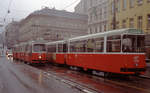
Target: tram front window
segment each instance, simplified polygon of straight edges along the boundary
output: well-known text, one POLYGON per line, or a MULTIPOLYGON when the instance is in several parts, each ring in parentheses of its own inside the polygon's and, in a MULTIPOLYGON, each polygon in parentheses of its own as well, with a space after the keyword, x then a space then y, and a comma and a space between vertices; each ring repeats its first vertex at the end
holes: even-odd
POLYGON ((44 44, 34 44, 33 49, 34 52, 45 52, 46 50, 46 48, 44 44))
POLYGON ((144 35, 125 35, 123 36, 122 45, 122 51, 125 52, 144 52, 145 48, 144 50, 144 38, 145 40, 144 35))

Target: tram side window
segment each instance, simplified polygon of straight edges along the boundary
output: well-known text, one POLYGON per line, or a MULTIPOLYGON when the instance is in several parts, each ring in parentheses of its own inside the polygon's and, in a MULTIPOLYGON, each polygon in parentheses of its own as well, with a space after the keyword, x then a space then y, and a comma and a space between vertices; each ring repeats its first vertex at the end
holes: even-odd
POLYGON ((32 45, 28 45, 28 50, 31 54, 32 52, 32 45))
POLYGON ((63 52, 63 44, 58 44, 58 52, 63 52))
POLYGON ((67 44, 63 44, 63 52, 67 52, 68 50, 67 44))
POLYGON ((70 45, 70 52, 76 52, 75 46, 75 42, 71 42, 70 45))
POLYGON ((88 39, 87 44, 87 52, 94 52, 95 46, 95 40, 93 39, 88 39))
POLYGON ((25 45, 25 52, 29 51, 28 50, 28 45, 25 45))
POLYGON ((101 38, 96 38, 95 41, 95 52, 103 52, 104 50, 104 38, 103 37, 101 38))
POLYGON ((48 45, 47 51, 51 53, 52 53, 56 52, 56 45, 48 45))
POLYGON ((44 44, 34 44, 33 47, 33 51, 36 52, 45 52, 46 51, 45 46, 44 44))
POLYGON ((125 52, 144 52, 145 51, 144 44, 144 36, 142 35, 124 35, 123 38, 122 44, 123 48, 122 51, 125 52))
POLYGON ((86 49, 87 44, 86 46, 87 42, 85 40, 81 40, 83 41, 80 41, 81 46, 80 47, 80 52, 86 52, 87 48, 86 49))
POLYGON ((121 36, 119 35, 114 35, 116 36, 111 36, 107 37, 107 52, 121 52, 121 36))
POLYGON ((145 36, 143 35, 139 36, 137 36, 137 52, 145 52, 145 41, 144 43, 145 39, 145 36))
POLYGON ((84 40, 80 41, 76 41, 75 44, 75 48, 76 52, 85 52, 86 50, 86 41, 84 40))

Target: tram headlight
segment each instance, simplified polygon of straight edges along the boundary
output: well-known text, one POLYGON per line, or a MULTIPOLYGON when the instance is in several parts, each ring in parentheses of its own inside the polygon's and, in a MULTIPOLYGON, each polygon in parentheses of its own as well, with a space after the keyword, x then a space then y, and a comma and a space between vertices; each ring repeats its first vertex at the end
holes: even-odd
POLYGON ((43 57, 39 56, 39 60, 40 59, 43 57))

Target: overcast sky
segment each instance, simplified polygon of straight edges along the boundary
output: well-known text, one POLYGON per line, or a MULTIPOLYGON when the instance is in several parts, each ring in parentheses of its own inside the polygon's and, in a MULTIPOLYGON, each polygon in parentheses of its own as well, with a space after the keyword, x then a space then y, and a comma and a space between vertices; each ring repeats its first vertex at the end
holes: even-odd
POLYGON ((4 17, 8 18, 5 20, 7 21, 11 21, 13 17, 14 20, 18 20, 23 18, 30 14, 32 12, 36 10, 42 9, 41 8, 46 6, 51 8, 55 7, 57 9, 61 10, 70 5, 70 4, 72 5, 64 10, 66 10, 72 12, 74 11, 74 6, 75 8, 76 4, 78 4, 80 0, 0 0, 0 23, 2 23, 4 18, 6 18, 4 17), (10 12, 7 16, 7 17, 6 16, 8 8, 10 9, 10 12), (11 5, 10 3, 11 1, 11 5))
MULTIPOLYGON (((13 18, 16 22, 17 21, 24 18, 34 11, 39 10, 44 7, 54 8, 54 7, 59 10, 63 10, 65 7, 65 10, 72 12, 74 11, 74 7, 81 1, 79 0, 0 0, 0 25, 2 24, 5 25, 12 21, 13 18), (7 12, 9 8, 10 12, 8 15, 7 12), (4 18, 6 18, 6 20, 4 23, 4 18)), ((3 29, 4 28, 0 27, 0 33, 3 30, 3 29)))

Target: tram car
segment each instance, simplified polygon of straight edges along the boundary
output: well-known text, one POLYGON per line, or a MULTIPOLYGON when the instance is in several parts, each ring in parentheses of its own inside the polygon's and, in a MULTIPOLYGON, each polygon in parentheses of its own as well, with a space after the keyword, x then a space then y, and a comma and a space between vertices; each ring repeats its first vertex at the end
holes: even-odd
POLYGON ((137 75, 144 74, 146 66, 145 57, 144 38, 145 36, 141 30, 131 29, 118 29, 120 30, 106 31, 108 32, 99 33, 83 36, 72 38, 65 41, 50 42, 49 45, 50 55, 52 56, 49 56, 51 60, 50 61, 55 63, 68 65, 68 66, 82 69, 86 71, 90 70, 98 72, 102 72, 105 74, 111 74, 113 73, 117 74, 132 75, 137 75))
POLYGON ((18 44, 14 46, 12 52, 13 50, 13 59, 18 60, 19 60, 20 56, 19 45, 18 44))
POLYGON ((58 41, 46 43, 47 47, 47 57, 49 62, 52 62, 58 64, 65 64, 65 57, 67 50, 67 44, 65 40, 61 40, 63 41, 58 41))
POLYGON ((25 62, 29 64, 40 63, 47 63, 48 62, 46 58, 46 47, 45 43, 33 41, 31 42, 25 43, 18 45, 15 47, 14 48, 15 51, 13 51, 13 54, 17 53, 18 54, 18 58, 17 59, 25 62))
POLYGON ((131 29, 119 29, 121 30, 108 31, 106 32, 89 35, 73 38, 68 40, 69 44, 68 49, 69 50, 67 54, 66 63, 68 65, 77 67, 81 67, 85 70, 91 69, 97 71, 102 71, 106 73, 128 74, 143 74, 145 71, 146 64, 145 61, 145 56, 144 41, 144 35, 142 31, 141 30, 131 29))

